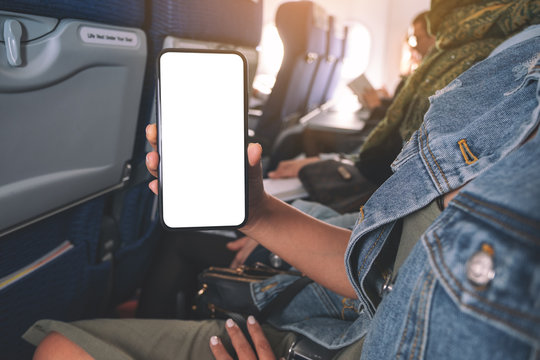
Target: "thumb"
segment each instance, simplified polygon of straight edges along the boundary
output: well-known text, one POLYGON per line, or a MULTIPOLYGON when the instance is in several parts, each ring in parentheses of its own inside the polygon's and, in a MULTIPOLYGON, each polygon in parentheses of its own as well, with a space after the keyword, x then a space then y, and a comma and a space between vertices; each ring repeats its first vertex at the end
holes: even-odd
POLYGON ((248 156, 248 161, 251 168, 255 167, 259 167, 260 159, 261 161, 262 152, 262 148, 260 144, 256 143, 250 143, 248 146, 247 152, 248 156))
POLYGON ((250 188, 253 187, 253 189, 258 188, 262 191, 262 168, 261 164, 262 148, 260 144, 256 143, 249 143, 247 151, 249 166, 249 176, 250 188))

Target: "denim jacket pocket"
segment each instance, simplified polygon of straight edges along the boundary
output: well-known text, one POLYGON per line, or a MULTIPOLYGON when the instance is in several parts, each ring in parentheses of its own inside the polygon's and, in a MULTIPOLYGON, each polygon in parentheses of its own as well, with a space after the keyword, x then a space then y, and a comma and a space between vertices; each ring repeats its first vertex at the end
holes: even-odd
POLYGON ((435 275, 448 295, 460 310, 522 342, 537 345, 540 337, 540 239, 534 232, 528 234, 529 223, 522 226, 506 216, 510 212, 479 200, 472 195, 459 194, 443 215, 423 239, 435 275))

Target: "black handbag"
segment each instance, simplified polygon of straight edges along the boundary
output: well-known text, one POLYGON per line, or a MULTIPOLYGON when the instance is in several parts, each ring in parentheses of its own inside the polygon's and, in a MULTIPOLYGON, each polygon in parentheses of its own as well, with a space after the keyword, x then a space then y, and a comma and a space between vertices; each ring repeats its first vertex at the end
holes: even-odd
POLYGON ((198 278, 199 290, 196 296, 193 309, 195 317, 201 319, 216 318, 225 319, 229 318, 238 319, 244 319, 253 314, 261 322, 265 321, 272 312, 285 306, 306 286, 313 281, 296 271, 277 270, 261 263, 257 263, 252 266, 242 266, 236 269, 211 267, 203 271, 198 278), (262 281, 278 274, 289 274, 299 276, 297 280, 287 287, 263 309, 259 310, 253 302, 250 291, 250 283, 262 281))
POLYGON ((344 213, 358 211, 361 206, 365 203, 378 187, 370 181, 360 172, 356 166, 342 162, 333 160, 325 160, 306 165, 301 168, 298 176, 309 196, 311 200, 318 202, 331 208, 340 213, 344 213))
MULTIPOLYGON (((243 331, 247 333, 245 323, 247 316, 254 315, 260 323, 264 322, 272 313, 287 306, 294 297, 306 286, 313 281, 296 271, 278 270, 261 263, 256 263, 252 266, 242 266, 236 269, 211 267, 203 271, 198 278, 200 289, 195 299, 194 312, 197 318, 202 319, 214 318, 225 319, 232 318, 243 331), (250 283, 262 281, 278 274, 286 274, 295 275, 299 278, 280 292, 261 312, 255 305, 250 294, 250 283)), ((331 360, 340 350, 329 350, 303 336, 298 335, 298 339, 292 344, 289 350, 287 360, 331 360)))

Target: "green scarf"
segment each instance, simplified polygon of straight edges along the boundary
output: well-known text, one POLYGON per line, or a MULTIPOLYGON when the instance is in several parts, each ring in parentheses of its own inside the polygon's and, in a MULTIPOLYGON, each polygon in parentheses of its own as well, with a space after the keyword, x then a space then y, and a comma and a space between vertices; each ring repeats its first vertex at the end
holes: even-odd
POLYGON ((369 135, 361 149, 359 167, 365 175, 378 182, 382 182, 391 174, 390 165, 399 152, 402 146, 419 127, 429 107, 429 97, 477 62, 485 59, 496 46, 509 37, 530 25, 540 23, 540 0, 432 0, 431 9, 427 16, 429 29, 436 37, 436 45, 410 77, 389 108, 386 116, 369 135))

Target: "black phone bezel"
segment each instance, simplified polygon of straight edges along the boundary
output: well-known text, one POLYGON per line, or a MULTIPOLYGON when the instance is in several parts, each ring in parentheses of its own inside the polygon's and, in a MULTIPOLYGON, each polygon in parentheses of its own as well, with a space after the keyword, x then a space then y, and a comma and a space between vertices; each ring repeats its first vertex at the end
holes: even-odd
POLYGON ((249 167, 247 155, 248 137, 248 78, 248 67, 246 57, 240 52, 236 50, 206 49, 173 48, 162 50, 158 55, 156 63, 157 68, 156 73, 156 113, 157 141, 158 153, 161 159, 162 150, 161 137, 161 86, 160 88, 161 71, 160 62, 163 55, 170 52, 181 53, 197 53, 220 54, 230 54, 239 56, 243 64, 243 79, 244 89, 243 93, 244 111, 243 127, 244 155, 244 187, 245 191, 244 218, 242 222, 238 224, 226 225, 213 225, 198 227, 172 227, 166 224, 163 214, 162 167, 162 162, 160 161, 158 169, 158 190, 159 216, 162 227, 168 230, 173 231, 214 230, 235 230, 245 225, 248 220, 249 208, 248 167, 249 167))

